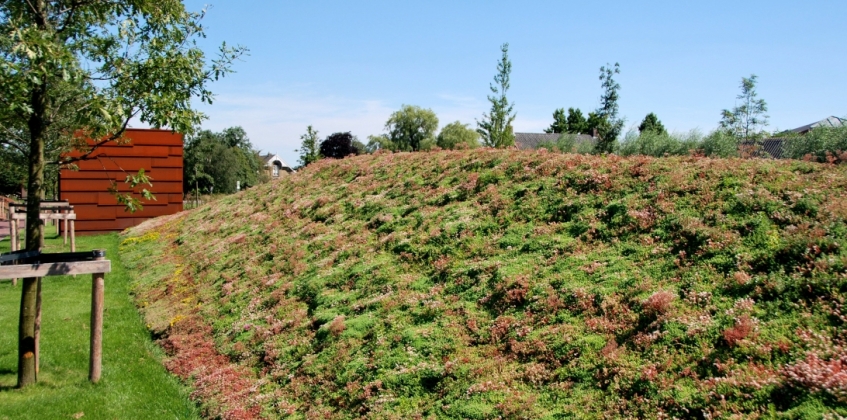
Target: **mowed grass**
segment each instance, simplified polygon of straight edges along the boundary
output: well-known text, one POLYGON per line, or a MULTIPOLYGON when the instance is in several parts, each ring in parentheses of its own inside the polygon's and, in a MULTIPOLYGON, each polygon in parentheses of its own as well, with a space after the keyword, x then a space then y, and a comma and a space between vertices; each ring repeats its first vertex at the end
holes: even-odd
MULTIPOLYGON (((43 279, 43 309, 40 370, 37 384, 22 390, 15 388, 17 380, 17 341, 21 283, 13 287, 10 280, 0 280, 0 419, 64 419, 73 418, 96 419, 190 419, 199 417, 197 408, 189 399, 189 390, 165 370, 161 363, 162 353, 150 340, 150 336, 131 300, 129 278, 119 258, 117 234, 77 237, 77 250, 107 249, 107 258, 112 261, 112 271, 106 277, 102 380, 97 384, 91 384, 88 379, 89 336, 91 279, 90 275, 47 277, 43 279)), ((55 233, 54 228, 47 226, 48 237, 45 252, 66 252, 70 250, 55 233)), ((0 242, 0 252, 9 252, 10 243, 7 238, 0 242)))

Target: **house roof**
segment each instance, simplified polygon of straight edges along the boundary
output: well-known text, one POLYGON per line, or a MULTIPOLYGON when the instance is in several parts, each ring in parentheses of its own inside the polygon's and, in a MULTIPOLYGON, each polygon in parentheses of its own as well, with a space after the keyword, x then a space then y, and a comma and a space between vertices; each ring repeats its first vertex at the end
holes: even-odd
MULTIPOLYGON (((521 150, 529 150, 538 148, 541 144, 555 144, 558 139, 561 135, 560 133, 515 133, 515 145, 521 150)), ((592 144, 595 140, 592 136, 584 134, 578 134, 576 137, 576 143, 591 142, 592 144)))
POLYGON ((792 132, 800 134, 805 133, 809 131, 814 128, 821 127, 839 127, 843 125, 847 124, 847 119, 833 116, 828 117, 828 118, 809 124, 790 130, 792 132))
POLYGON ((266 166, 271 164, 272 162, 277 161, 284 167, 289 167, 290 169, 290 165, 289 165, 277 155, 275 154, 269 153, 264 155, 260 155, 261 159, 262 157, 263 162, 266 166))
POLYGON ((293 168, 289 165, 277 155, 272 153, 268 153, 264 155, 260 155, 265 166, 271 166, 274 162, 278 162, 282 168, 288 172, 293 172, 293 168))

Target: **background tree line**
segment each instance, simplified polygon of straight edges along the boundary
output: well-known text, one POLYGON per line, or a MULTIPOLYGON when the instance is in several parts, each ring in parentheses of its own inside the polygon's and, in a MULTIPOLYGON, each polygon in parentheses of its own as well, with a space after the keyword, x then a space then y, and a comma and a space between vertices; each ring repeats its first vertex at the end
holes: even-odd
POLYGON ((358 155, 375 152, 379 150, 389 150, 394 152, 431 150, 435 147, 446 149, 463 149, 480 147, 480 134, 459 121, 452 122, 443 127, 437 135, 439 120, 433 110, 411 105, 403 105, 401 109, 391 114, 385 125, 385 134, 368 136, 368 143, 364 144, 349 132, 340 132, 334 133, 321 140, 318 131, 309 125, 305 134, 301 136, 301 147, 296 151, 300 154, 298 162, 302 168, 322 158, 331 158, 340 159, 350 155, 358 155))
POLYGON ((201 130, 195 135, 186 138, 184 153, 184 191, 205 194, 214 193, 227 194, 235 192, 238 184, 243 189, 268 181, 268 175, 265 169, 265 165, 259 151, 254 149, 246 133, 241 126, 227 128, 220 132, 213 132, 209 130, 201 130))

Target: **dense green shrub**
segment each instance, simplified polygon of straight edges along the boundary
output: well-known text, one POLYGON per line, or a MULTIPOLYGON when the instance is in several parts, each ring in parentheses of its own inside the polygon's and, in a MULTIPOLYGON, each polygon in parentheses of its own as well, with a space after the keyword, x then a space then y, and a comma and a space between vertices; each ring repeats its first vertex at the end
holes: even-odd
POLYGON ((635 131, 628 132, 619 146, 618 153, 623 156, 640 155, 659 157, 665 156, 686 155, 701 147, 702 140, 702 136, 698 131, 694 130, 685 134, 661 132, 646 130, 640 133, 635 131))
POLYGON ((738 149, 738 138, 728 132, 721 130, 716 130, 703 138, 700 147, 705 156, 720 158, 735 157, 739 156, 738 149))
POLYGON ((796 159, 810 158, 815 161, 824 162, 834 159, 841 161, 847 161, 847 125, 839 127, 818 127, 803 135, 789 135, 785 136, 785 140, 784 151, 785 157, 796 159))
MULTIPOLYGON (((573 153, 578 151, 576 149, 578 144, 577 139, 580 134, 566 133, 561 133, 555 142, 549 142, 545 141, 538 144, 538 149, 545 149, 549 151, 568 153, 573 153)), ((588 148, 585 153, 590 152, 594 148, 588 148)))

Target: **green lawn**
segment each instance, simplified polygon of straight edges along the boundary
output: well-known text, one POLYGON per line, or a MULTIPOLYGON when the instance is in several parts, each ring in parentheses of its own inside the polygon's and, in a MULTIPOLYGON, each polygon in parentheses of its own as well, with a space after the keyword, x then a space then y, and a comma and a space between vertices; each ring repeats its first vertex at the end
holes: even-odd
MULTIPOLYGON (((118 248, 120 239, 117 234, 77 237, 77 250, 107 249, 107 258, 112 261, 112 272, 106 275, 106 302, 103 345, 103 375, 99 384, 88 383, 89 326, 91 282, 90 275, 49 277, 43 279, 43 310, 40 371, 37 384, 24 390, 15 389, 17 377, 17 336, 20 299, 20 285, 13 287, 10 280, 0 280, 0 419, 110 419, 199 418, 198 408, 187 398, 190 391, 164 369, 160 361, 162 353, 150 340, 150 336, 132 302, 129 277, 119 259, 118 248)), ((68 251, 51 226, 47 228, 48 236, 46 252, 68 251)), ((0 242, 0 252, 9 252, 10 241, 6 239, 0 242)))

